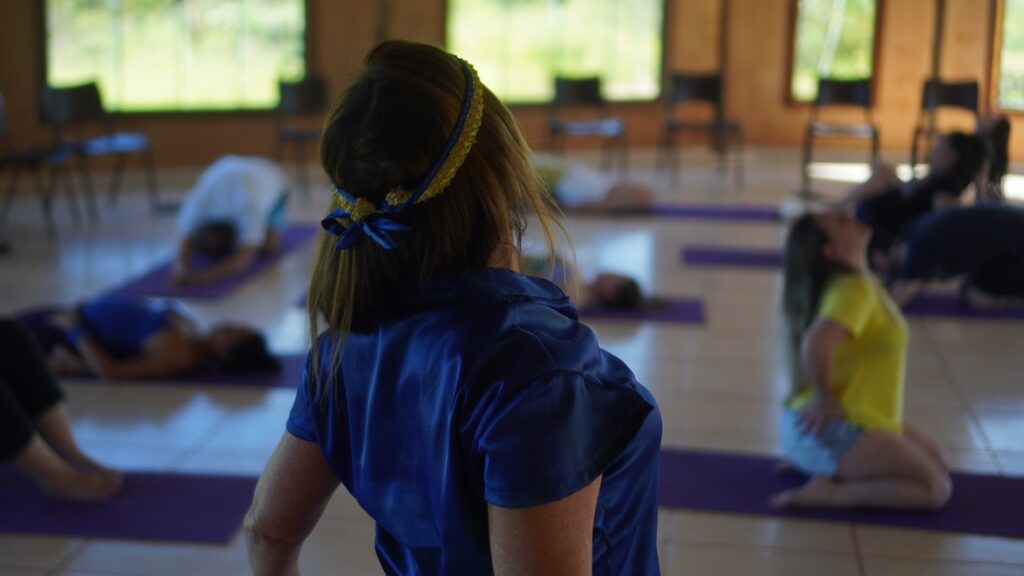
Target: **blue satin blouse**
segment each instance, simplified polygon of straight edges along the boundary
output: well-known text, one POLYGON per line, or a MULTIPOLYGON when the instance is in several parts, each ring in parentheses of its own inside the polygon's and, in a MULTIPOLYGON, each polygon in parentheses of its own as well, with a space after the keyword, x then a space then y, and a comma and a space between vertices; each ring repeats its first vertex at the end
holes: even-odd
POLYGON ((486 505, 517 508, 554 502, 578 491, 602 475, 593 534, 593 574, 659 574, 656 548, 658 459, 662 425, 656 402, 623 362, 599 348, 594 332, 578 322, 575 308, 553 283, 504 270, 488 269, 437 280, 400 296, 388 321, 371 333, 350 333, 332 381, 334 337, 327 331, 319 339, 319 387, 311 379, 311 355, 286 427, 297 438, 318 444, 335 474, 377 523, 376 552, 387 574, 491 574, 486 505))

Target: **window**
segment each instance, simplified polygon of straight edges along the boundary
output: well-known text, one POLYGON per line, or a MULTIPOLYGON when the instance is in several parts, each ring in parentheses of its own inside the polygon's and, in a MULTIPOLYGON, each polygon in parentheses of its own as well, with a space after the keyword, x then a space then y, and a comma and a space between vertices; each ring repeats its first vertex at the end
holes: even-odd
POLYGON ((998 87, 997 106, 1002 109, 1024 110, 1024 0, 1005 0, 1001 19, 1000 44, 998 51, 997 83, 998 87))
POLYGON ((553 98, 554 76, 601 76, 604 96, 610 100, 640 100, 657 98, 661 76, 663 0, 448 0, 448 48, 474 64, 484 82, 502 99, 509 102, 546 102, 553 98))
POLYGON ((305 0, 46 0, 46 82, 56 87, 98 81, 108 111, 169 111, 267 109, 277 104, 279 79, 297 79, 305 74, 305 0))
POLYGON ((876 0, 794 0, 796 4, 794 43, 791 66, 790 94, 793 99, 799 101, 811 101, 817 96, 817 82, 819 78, 844 79, 850 80, 868 78, 873 74, 873 68, 877 4, 876 0))

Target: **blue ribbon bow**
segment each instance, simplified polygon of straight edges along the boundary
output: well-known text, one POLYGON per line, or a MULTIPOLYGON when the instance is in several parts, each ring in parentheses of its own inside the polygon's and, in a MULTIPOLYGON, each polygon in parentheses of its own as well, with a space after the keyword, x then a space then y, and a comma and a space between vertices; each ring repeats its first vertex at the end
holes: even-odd
POLYGON ((387 251, 396 247, 388 232, 396 232, 409 231, 410 227, 400 224, 380 213, 373 214, 360 221, 353 221, 349 213, 340 207, 331 213, 321 221, 322 227, 329 233, 339 238, 334 247, 339 250, 345 250, 351 247, 361 236, 366 235, 387 251), (340 220, 348 220, 348 226, 343 225, 340 220))

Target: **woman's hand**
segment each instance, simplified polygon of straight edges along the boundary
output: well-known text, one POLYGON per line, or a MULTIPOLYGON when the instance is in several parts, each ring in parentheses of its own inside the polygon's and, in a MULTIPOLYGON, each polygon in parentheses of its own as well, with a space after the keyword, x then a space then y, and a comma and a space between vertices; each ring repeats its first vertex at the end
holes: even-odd
POLYGON ((797 421, 803 433, 811 433, 819 435, 825 424, 832 419, 843 419, 845 415, 841 406, 832 394, 826 395, 816 392, 800 412, 797 421))

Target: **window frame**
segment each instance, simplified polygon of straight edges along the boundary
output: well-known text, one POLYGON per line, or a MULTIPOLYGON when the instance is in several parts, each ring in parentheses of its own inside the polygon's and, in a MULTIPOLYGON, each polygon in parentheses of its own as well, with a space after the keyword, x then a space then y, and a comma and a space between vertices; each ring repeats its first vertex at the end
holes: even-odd
MULTIPOLYGON (((788 108, 801 108, 813 106, 814 100, 800 100, 794 97, 792 87, 795 51, 797 39, 796 34, 799 0, 790 0, 789 4, 788 25, 788 40, 786 47, 785 80, 783 84, 783 101, 788 108)), ((876 0, 875 27, 872 47, 871 80, 870 85, 872 108, 877 104, 879 71, 881 70, 881 58, 882 39, 885 28, 885 15, 886 0, 876 0)))
MULTIPOLYGON (((661 51, 655 95, 649 99, 606 100, 606 104, 610 107, 646 105, 660 103, 664 97, 664 87, 667 74, 667 50, 671 4, 670 0, 661 0, 662 18, 660 34, 661 44, 661 51)), ((522 111, 536 110, 545 111, 551 106, 552 100, 518 101, 508 101, 500 98, 511 110, 522 111)), ((451 28, 449 24, 449 16, 451 12, 450 0, 442 0, 442 34, 443 48, 449 51, 450 43, 451 28)))
POLYGON ((989 80, 986 84, 986 92, 984 102, 989 110, 1011 116, 1024 116, 1024 108, 1005 108, 1001 106, 999 101, 1002 51, 1003 34, 1006 0, 990 0, 990 20, 989 33, 990 41, 988 46, 989 72, 989 80))
MULTIPOLYGON (((184 110, 158 109, 145 109, 126 111, 112 110, 105 107, 106 114, 113 117, 136 118, 173 118, 196 117, 254 117, 271 116, 276 114, 277 107, 255 108, 194 109, 184 110)), ((35 31, 37 60, 36 65, 36 85, 41 88, 48 85, 48 41, 46 25, 47 0, 33 1, 33 27, 35 31)), ((305 75, 308 76, 315 71, 314 45, 311 24, 314 20, 313 0, 302 0, 305 13, 305 21, 303 42, 305 75)))

